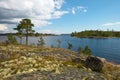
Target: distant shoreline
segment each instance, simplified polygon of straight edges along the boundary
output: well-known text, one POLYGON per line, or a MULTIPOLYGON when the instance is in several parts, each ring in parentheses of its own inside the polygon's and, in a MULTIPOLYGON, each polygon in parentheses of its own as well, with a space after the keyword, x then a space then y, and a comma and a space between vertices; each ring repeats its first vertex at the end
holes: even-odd
MULTIPOLYGON (((37 37, 42 36, 58 36, 55 34, 50 34, 44 33, 46 34, 40 33, 36 33, 32 34, 29 34, 29 36, 33 36, 37 37)), ((3 33, 5 34, 0 34, 0 36, 6 36, 11 35, 18 36, 20 34, 14 33, 3 33)), ((26 34, 22 34, 23 38, 25 35, 26 34)))

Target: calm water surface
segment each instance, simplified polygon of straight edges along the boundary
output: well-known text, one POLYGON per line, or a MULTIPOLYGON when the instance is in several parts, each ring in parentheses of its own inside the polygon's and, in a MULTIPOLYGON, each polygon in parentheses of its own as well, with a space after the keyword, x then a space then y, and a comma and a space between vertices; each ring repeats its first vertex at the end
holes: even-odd
MULTIPOLYGON (((118 63, 120 64, 120 38, 116 38, 100 39, 95 39, 91 38, 93 39, 87 38, 80 38, 70 37, 70 35, 62 35, 58 36, 47 36, 43 37, 45 41, 45 46, 50 47, 52 45, 54 45, 56 48, 58 44, 57 41, 58 39, 61 40, 61 48, 67 48, 68 46, 68 41, 70 44, 71 42, 73 46, 72 50, 77 51, 80 46, 83 48, 87 45, 89 46, 92 51, 93 55, 105 58, 109 61, 113 62, 118 63)), ((36 44, 38 43, 39 37, 29 37, 29 44, 36 44)), ((3 41, 7 40, 6 36, 0 36, 0 41, 3 41)), ((25 42, 25 38, 23 38, 23 43, 22 41, 23 45, 25 42)), ((18 37, 17 39, 19 41, 20 41, 18 37)))

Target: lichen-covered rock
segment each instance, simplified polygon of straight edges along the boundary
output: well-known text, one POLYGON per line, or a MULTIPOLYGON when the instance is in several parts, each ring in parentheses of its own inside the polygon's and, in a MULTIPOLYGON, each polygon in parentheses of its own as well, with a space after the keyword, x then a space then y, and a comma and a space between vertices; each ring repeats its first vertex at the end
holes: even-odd
POLYGON ((71 51, 63 49, 53 48, 45 48, 24 46, 20 46, 16 45, 18 46, 12 47, 12 52, 9 45, 7 49, 6 47, 8 46, 2 46, 0 54, 0 80, 114 80, 120 80, 120 68, 117 68, 110 65, 108 67, 108 64, 104 63, 104 67, 103 68, 102 73, 98 72, 94 72, 96 71, 100 71, 103 65, 100 60, 93 57, 94 58, 89 57, 86 59, 87 56, 71 51), (94 71, 92 71, 93 69, 94 71), (10 50, 7 50, 8 49, 10 50), (81 64, 82 63, 84 64, 81 64), (84 66, 85 65, 87 66, 84 66))
POLYGON ((74 58, 76 59, 72 59, 72 62, 79 63, 85 63, 85 61, 79 58, 74 58))
POLYGON ((89 58, 88 56, 85 62, 85 66, 88 68, 89 68, 94 71, 100 72, 102 70, 103 66, 103 62, 99 59, 97 57, 93 57, 89 56, 89 58))

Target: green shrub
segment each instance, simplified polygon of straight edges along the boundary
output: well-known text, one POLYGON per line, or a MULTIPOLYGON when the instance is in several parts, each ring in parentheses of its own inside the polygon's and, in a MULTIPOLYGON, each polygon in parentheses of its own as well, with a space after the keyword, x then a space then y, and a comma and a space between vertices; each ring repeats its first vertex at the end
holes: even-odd
POLYGON ((91 49, 87 46, 85 46, 84 50, 80 47, 79 46, 78 52, 84 54, 88 55, 92 55, 92 53, 91 49))
POLYGON ((15 37, 11 34, 7 36, 8 38, 9 39, 5 42, 8 44, 18 44, 18 43, 15 37))
POLYGON ((55 47, 52 43, 51 48, 55 48, 55 47))
POLYGON ((68 43, 68 49, 72 49, 73 45, 70 43, 68 43))
POLYGON ((45 44, 43 37, 41 36, 39 41, 38 42, 38 46, 42 46, 42 48, 45 44))
POLYGON ((90 49, 87 45, 84 49, 83 53, 88 54, 86 55, 91 55, 92 54, 90 49))
POLYGON ((83 51, 82 47, 79 47, 78 50, 79 53, 83 53, 83 51))

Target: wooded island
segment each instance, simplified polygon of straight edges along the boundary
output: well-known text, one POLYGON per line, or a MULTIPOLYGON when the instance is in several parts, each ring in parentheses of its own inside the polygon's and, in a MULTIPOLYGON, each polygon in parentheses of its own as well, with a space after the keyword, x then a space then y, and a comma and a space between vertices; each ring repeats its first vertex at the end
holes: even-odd
POLYGON ((73 32, 72 31, 71 36, 75 37, 88 38, 103 38, 116 37, 120 37, 120 32, 118 31, 106 31, 92 30, 85 30, 87 31, 77 32, 73 32))

